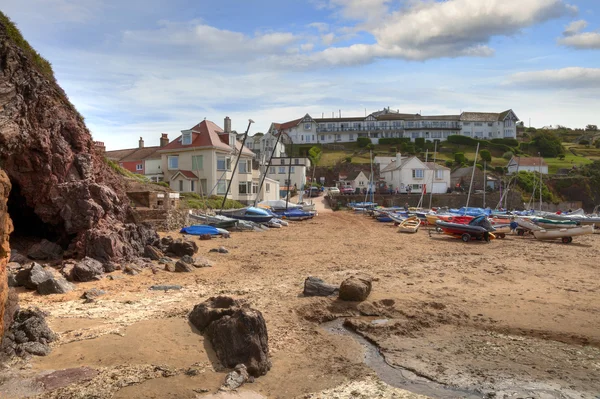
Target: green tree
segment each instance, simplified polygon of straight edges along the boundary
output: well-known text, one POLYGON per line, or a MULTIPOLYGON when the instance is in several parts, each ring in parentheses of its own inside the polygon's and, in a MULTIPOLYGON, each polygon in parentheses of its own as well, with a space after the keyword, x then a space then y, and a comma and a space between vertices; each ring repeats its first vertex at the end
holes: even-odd
POLYGON ((321 147, 315 146, 314 146, 309 149, 308 153, 308 157, 311 162, 312 170, 312 175, 311 182, 314 182, 315 178, 316 169, 322 157, 322 151, 321 147))
POLYGON ((489 150, 485 150, 485 149, 480 151, 480 156, 483 161, 491 162, 492 158, 492 156, 489 150))
POLYGON ((421 138, 415 138, 415 147, 420 150, 421 150, 425 149, 425 138, 419 137, 421 138))
POLYGON ((371 139, 367 137, 358 137, 357 140, 358 147, 363 148, 367 147, 367 145, 371 144, 371 139))
POLYGON ((589 124, 588 124, 585 129, 587 131, 596 131, 598 130, 598 126, 597 125, 589 124))
POLYGON ((564 153, 564 148, 562 145, 560 137, 556 134, 552 132, 548 131, 538 132, 533 136, 532 142, 543 157, 556 157, 560 154, 564 153))
POLYGON ((456 153, 454 155, 455 162, 460 165, 466 162, 466 159, 464 153, 460 152, 456 153))
POLYGON ((505 152, 502 156, 502 158, 507 159, 505 160, 510 160, 514 155, 512 151, 509 151, 505 152))

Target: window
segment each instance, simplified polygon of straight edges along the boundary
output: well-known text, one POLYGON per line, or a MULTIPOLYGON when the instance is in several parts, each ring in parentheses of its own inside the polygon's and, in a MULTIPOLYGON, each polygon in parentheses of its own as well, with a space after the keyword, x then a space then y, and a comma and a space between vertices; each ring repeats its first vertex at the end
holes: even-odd
POLYGON ((364 181, 359 181, 359 186, 364 186, 364 181))
POLYGON ((336 134, 336 140, 341 140, 341 135, 340 134, 336 134))
POLYGON ((276 168, 274 167, 270 167, 269 172, 271 174, 275 174, 276 172, 276 168))
POLYGON ((483 126, 483 123, 481 122, 476 122, 475 121, 474 126, 483 126))
POLYGON ((304 130, 311 130, 311 125, 313 124, 309 123, 305 123, 304 126, 304 130))
POLYGON ((270 193, 270 183, 266 183, 265 189, 266 193, 270 193))
POLYGON ((190 182, 191 188, 190 192, 191 190, 191 192, 195 192, 195 181, 191 180, 190 182))
POLYGON ((178 169, 178 156, 168 156, 168 169, 171 170, 178 169))
POLYGON ((258 192, 258 183, 253 182, 252 185, 252 194, 257 194, 258 192))
POLYGON ((183 180, 179 180, 179 191, 182 192, 183 192, 184 183, 183 180))
POLYGON ((322 124, 319 124, 319 129, 325 129, 326 125, 324 123, 320 123, 322 124))
POLYGON ((424 170, 422 169, 413 169, 412 172, 412 177, 415 179, 422 179, 424 176, 424 170))
POLYGON ((380 122, 379 125, 382 129, 387 129, 388 125, 388 122, 380 122))
POLYGON ((416 191, 416 190, 420 190, 421 189, 421 185, 419 184, 413 184, 412 187, 412 189, 416 191))
POLYGON ((441 169, 439 169, 435 171, 435 178, 439 180, 443 179, 443 170, 441 169))
POLYGON ((442 136, 442 132, 438 132, 440 131, 436 132, 432 132, 431 137, 434 138, 441 138, 442 136))
POLYGON ((493 126, 493 122, 488 122, 488 126, 493 126))
POLYGON ((188 133, 183 133, 182 138, 182 145, 191 145, 192 141, 192 136, 191 132, 186 132, 188 133))
POLYGON ((399 121, 396 121, 392 122, 392 125, 395 127, 399 127, 401 126, 401 122, 399 121))
POLYGON ((250 194, 251 192, 252 186, 252 182, 241 182, 240 181, 238 190, 239 189, 238 193, 241 194, 250 194))
POLYGON ((359 129, 361 128, 361 124, 359 123, 354 123, 353 126, 355 129, 359 129))
POLYGON ((196 156, 192 156, 192 170, 202 170, 203 168, 203 157, 202 155, 198 155, 196 156))
POLYGON ((227 180, 218 180, 217 185, 217 195, 225 195, 227 190, 227 188, 229 181, 227 180))
POLYGON ((332 123, 328 123, 327 126, 328 129, 332 130, 334 128, 334 124, 332 123))
POLYGON ((315 141, 315 135, 312 135, 312 141, 315 141))
POLYGON ((280 162, 281 165, 285 165, 285 160, 283 159, 281 159, 280 162))
POLYGON ((354 140, 354 135, 355 134, 351 133, 349 135, 349 140, 352 141, 354 140))
POLYGON ((321 141, 324 141, 325 139, 325 135, 321 135, 321 141))
POLYGON ((300 164, 300 159, 296 158, 294 161, 295 164, 298 165, 300 164))
POLYGON ((291 166, 291 173, 295 173, 295 167, 293 166, 291 166))
POLYGON ((218 156, 217 159, 217 170, 223 171, 226 170, 231 170, 231 158, 227 158, 222 156, 218 156))
POLYGON ((279 174, 285 174, 285 168, 286 167, 283 166, 279 167, 279 174))
POLYGON ((241 160, 239 164, 239 172, 240 174, 245 173, 243 174, 251 173, 251 161, 249 160, 241 160))
POLYGON ((412 132, 412 138, 419 138, 420 136, 420 132, 412 132))
POLYGON ((301 135, 301 141, 304 141, 304 135, 301 135))
POLYGON ((231 170, 231 158, 226 158, 226 164, 227 170, 231 170))
POLYGON ((136 164, 136 170, 138 171, 142 171, 143 169, 143 164, 136 164))
POLYGON ((514 136, 513 131, 511 129, 507 129, 505 130, 504 131, 504 137, 510 137, 514 136))
POLYGON ((470 122, 463 122, 463 126, 469 126, 470 124, 470 122))

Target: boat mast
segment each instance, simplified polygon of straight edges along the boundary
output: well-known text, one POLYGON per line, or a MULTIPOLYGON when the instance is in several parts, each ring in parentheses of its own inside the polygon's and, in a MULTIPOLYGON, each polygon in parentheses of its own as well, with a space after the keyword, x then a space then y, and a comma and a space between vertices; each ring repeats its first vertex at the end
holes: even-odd
MULTIPOLYGON (((480 143, 477 144, 477 145, 475 157, 474 161, 472 174, 470 183, 468 195, 466 204, 465 208, 467 208, 468 208, 470 199, 471 192, 473 184, 476 165, 478 154, 480 143)), ((466 209, 465 210, 466 213, 466 209)))
POLYGON ((540 197, 539 210, 541 213, 542 209, 542 191, 543 187, 542 178, 542 158, 539 152, 538 153, 540 163, 539 167, 540 179, 540 197))
POLYGON ((483 209, 487 208, 486 207, 486 192, 487 182, 486 177, 487 161, 484 160, 483 182, 483 209))
MULTIPOLYGON (((221 207, 221 211, 222 211, 225 205, 228 193, 229 193, 230 188, 233 181, 233 177, 235 176, 235 172, 238 166, 239 161, 246 141, 251 124, 255 122, 251 119, 249 119, 249 121, 248 126, 243 138, 238 156, 232 172, 231 178, 228 185, 227 184, 227 188, 221 207)), ((237 138, 234 143, 234 152, 235 150, 236 145, 237 141, 237 138)))
MULTIPOLYGON (((421 208, 422 206, 424 195, 425 194, 423 190, 423 185, 421 188, 421 196, 417 206, 417 208, 421 208)), ((428 150, 427 148, 426 153, 425 166, 427 166, 428 156, 428 150)), ((425 186, 426 188, 426 183, 425 186)), ((425 177, 424 175, 423 177, 425 177)))
POLYGON ((258 188, 256 197, 255 198, 253 206, 255 206, 256 207, 260 193, 262 192, 262 188, 272 162, 272 159, 274 155, 278 145, 281 137, 283 133, 281 132, 277 135, 277 139, 273 148, 265 169, 264 172, 261 177, 261 181, 258 188))
POLYGON ((430 189, 430 195, 429 208, 431 211, 432 204, 433 188, 434 184, 434 180, 437 169, 436 159, 437 155, 437 141, 438 140, 434 141, 434 161, 432 177, 431 181, 432 181, 430 189))
POLYGON ((374 186, 374 176, 373 163, 373 159, 372 150, 370 150, 371 169, 370 184, 371 198, 371 202, 374 203, 374 192, 375 190, 373 186, 374 186))
MULTIPOLYGON (((290 199, 290 195, 291 175, 292 160, 293 146, 293 140, 290 144, 289 164, 288 167, 288 177, 286 199, 286 212, 288 211, 288 207, 290 199)), ((309 190, 309 195, 312 195, 312 190, 313 189, 309 190)), ((311 188, 312 186, 312 181, 311 183, 311 188)))

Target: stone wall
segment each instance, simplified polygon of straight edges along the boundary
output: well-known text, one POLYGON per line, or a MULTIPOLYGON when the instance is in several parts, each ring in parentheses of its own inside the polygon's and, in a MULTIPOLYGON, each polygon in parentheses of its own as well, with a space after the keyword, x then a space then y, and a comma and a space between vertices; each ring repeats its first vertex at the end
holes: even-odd
POLYGON ((8 296, 8 292, 6 268, 10 254, 9 241, 9 236, 12 231, 12 223, 7 211, 7 201, 11 186, 10 181, 6 174, 0 168, 0 341, 2 340, 5 322, 5 305, 7 302, 8 296))
MULTIPOLYGON (((421 198, 421 194, 408 194, 388 195, 376 194, 373 201, 382 206, 403 206, 407 203, 412 207, 417 206, 421 198)), ((464 193, 452 193, 450 194, 433 194, 432 201, 432 207, 440 207, 447 206, 451 208, 459 208, 465 206, 468 194, 464 193)), ((330 202, 333 206, 336 202, 340 202, 342 206, 350 202, 361 202, 365 200, 365 195, 341 195, 333 198, 330 202)), ((520 193, 516 192, 511 192, 508 199, 508 208, 514 208, 521 209, 523 206, 520 193)), ((500 194, 497 192, 486 194, 486 207, 495 208, 500 199, 500 194)), ((469 207, 483 207, 483 194, 471 194, 469 201, 469 207)), ((430 197, 428 194, 423 197, 423 207, 429 207, 429 201, 430 197)), ((366 200, 370 201, 370 197, 366 200)))
POLYGON ((171 210, 157 209, 139 208, 134 210, 138 217, 137 221, 150 224, 155 230, 165 232, 167 231, 178 230, 185 226, 189 226, 189 214, 187 209, 169 209, 171 210))

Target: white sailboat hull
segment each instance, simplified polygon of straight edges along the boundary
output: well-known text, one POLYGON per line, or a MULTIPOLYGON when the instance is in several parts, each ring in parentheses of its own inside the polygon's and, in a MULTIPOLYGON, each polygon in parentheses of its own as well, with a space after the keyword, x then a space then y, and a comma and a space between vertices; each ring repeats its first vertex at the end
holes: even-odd
POLYGON ((565 228, 546 230, 545 229, 533 231, 535 238, 541 240, 548 240, 561 238, 565 238, 590 234, 594 234, 594 227, 591 225, 584 226, 569 228, 565 228))

